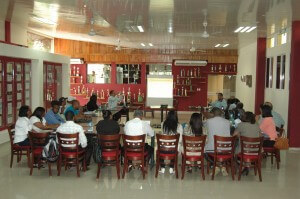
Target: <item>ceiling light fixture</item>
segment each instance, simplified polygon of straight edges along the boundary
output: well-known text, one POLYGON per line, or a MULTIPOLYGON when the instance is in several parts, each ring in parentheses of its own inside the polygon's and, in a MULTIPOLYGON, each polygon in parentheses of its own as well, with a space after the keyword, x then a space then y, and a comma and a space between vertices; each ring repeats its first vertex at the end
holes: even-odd
POLYGON ((214 46, 216 47, 216 48, 220 46, 222 44, 218 44, 214 46))
POLYGON ((144 30, 142 26, 137 26, 137 27, 140 32, 144 32, 144 30))
POLYGON ((252 27, 246 31, 248 33, 254 30, 255 28, 256 30, 256 26, 254 26, 252 27))
POLYGON ((40 22, 51 25, 56 25, 56 22, 53 21, 48 19, 35 16, 32 18, 40 22))
POLYGON ((168 30, 169 33, 173 33, 173 28, 171 27, 169 27, 168 30))
POLYGON ((243 26, 238 28, 233 32, 237 33, 241 31, 244 27, 243 26))
POLYGON ((148 45, 152 47, 154 45, 152 43, 148 43, 150 44, 148 45))
POLYGON ((247 26, 240 31, 242 33, 246 31, 250 28, 252 27, 249 26, 247 26))
POLYGON ((228 44, 224 44, 223 47, 224 48, 230 45, 228 44))
POLYGON ((145 47, 145 44, 143 43, 140 44, 144 47, 145 47))

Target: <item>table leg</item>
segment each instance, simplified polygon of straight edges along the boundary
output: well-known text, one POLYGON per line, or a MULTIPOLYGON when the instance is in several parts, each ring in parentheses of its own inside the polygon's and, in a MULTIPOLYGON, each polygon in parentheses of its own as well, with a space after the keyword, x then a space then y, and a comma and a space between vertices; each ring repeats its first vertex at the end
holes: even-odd
POLYGON ((155 143, 155 134, 152 138, 151 136, 151 144, 150 142, 152 149, 153 147, 154 151, 151 157, 150 158, 150 168, 152 169, 154 167, 155 163, 154 157, 155 149, 154 147, 155 143))
POLYGON ((161 122, 163 122, 163 109, 161 107, 161 122))

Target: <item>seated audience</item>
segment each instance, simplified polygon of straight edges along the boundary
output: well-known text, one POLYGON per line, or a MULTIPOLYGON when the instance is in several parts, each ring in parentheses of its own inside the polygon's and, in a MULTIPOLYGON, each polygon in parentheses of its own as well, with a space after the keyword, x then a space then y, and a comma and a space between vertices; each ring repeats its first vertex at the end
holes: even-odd
POLYGON ((119 124, 114 120, 112 120, 112 116, 111 111, 107 110, 104 110, 103 112, 102 110, 103 120, 101 120, 97 123, 96 128, 98 134, 106 135, 110 135, 119 134, 120 130, 119 124))
POLYGON ((213 107, 214 107, 224 110, 227 108, 227 103, 225 99, 224 100, 223 95, 222 93, 218 93, 218 100, 217 100, 210 105, 213 107))
POLYGON ((271 107, 271 113, 273 117, 274 122, 277 128, 283 128, 285 124, 285 122, 280 114, 273 110, 273 106, 271 102, 266 102, 263 104, 271 107))
POLYGON ((184 130, 184 134, 187 135, 194 135, 198 136, 203 134, 202 127, 202 115, 199 113, 193 113, 191 116, 189 123, 190 124, 186 124, 184 130))
POLYGON ((72 103, 72 105, 68 107, 65 111, 65 115, 66 117, 66 112, 70 111, 73 112, 74 116, 74 120, 76 121, 81 119, 85 119, 86 118, 82 112, 81 110, 80 112, 80 105, 78 100, 73 100, 72 103))
POLYGON ((83 127, 79 125, 74 122, 74 116, 75 116, 73 112, 72 111, 68 111, 65 113, 66 119, 66 123, 63 124, 58 127, 56 132, 58 132, 64 134, 74 134, 79 133, 79 140, 78 142, 81 147, 84 148, 87 146, 87 139, 85 134, 84 131, 83 127))
POLYGON ((30 145, 28 136, 28 132, 32 130, 32 126, 30 122, 29 118, 31 115, 31 110, 29 106, 23 105, 19 110, 19 116, 17 120, 15 125, 15 129, 14 144, 16 144, 20 146, 28 146, 30 145))
MULTIPOLYGON (((180 134, 178 146, 178 150, 180 148, 182 141, 183 128, 181 124, 178 121, 178 119, 177 112, 172 110, 168 112, 166 119, 161 125, 162 134, 167 135, 173 135, 180 134)), ((161 163, 161 168, 160 173, 164 173, 165 171, 165 165, 163 159, 161 163)), ((174 165, 170 166, 169 172, 172 174, 174 173, 174 169, 173 166, 174 165)))
POLYGON ((111 90, 110 93, 110 95, 108 99, 108 108, 109 110, 113 110, 117 108, 117 107, 122 105, 123 107, 122 109, 113 115, 113 119, 117 121, 119 121, 121 117, 121 115, 126 115, 127 117, 127 121, 129 120, 128 115, 129 110, 123 106, 125 106, 125 105, 123 101, 123 95, 117 96, 115 91, 113 90, 111 90))
POLYGON ((45 118, 45 119, 48 124, 61 124, 65 122, 65 121, 59 114, 59 108, 60 104, 58 100, 57 102, 56 100, 51 102, 51 106, 52 108, 46 113, 45 118))
POLYGON ((271 110, 272 110, 270 106, 266 105, 262 105, 261 108, 262 115, 262 119, 260 124, 259 126, 261 130, 263 135, 269 139, 266 139, 263 144, 264 147, 273 147, 275 143, 275 141, 277 137, 276 127, 272 116, 271 110))
MULTIPOLYGON (((214 117, 210 119, 207 120, 205 125, 206 125, 208 135, 207 136, 207 142, 205 148, 205 155, 208 162, 209 160, 212 164, 213 162, 213 161, 208 155, 208 153, 213 153, 214 151, 214 135, 216 135, 226 137, 230 137, 230 122, 222 117, 223 113, 221 109, 214 107, 216 108, 213 108, 211 112, 212 112, 214 117)), ((221 171, 224 176, 228 175, 228 174, 225 167, 222 167, 221 171)), ((219 167, 216 167, 215 174, 219 173, 220 171, 219 167)))
MULTIPOLYGON (((251 112, 245 112, 245 113, 241 119, 242 119, 242 122, 238 124, 238 125, 234 132, 233 136, 241 137, 240 136, 255 138, 261 136, 261 131, 258 125, 255 120, 255 115, 251 112)), ((239 142, 236 152, 239 153, 240 153, 241 149, 240 148, 240 144, 239 142)))
MULTIPOLYGON (((125 123, 124 131, 125 135, 134 136, 142 135, 145 134, 151 137, 155 136, 154 135, 154 131, 151 127, 150 124, 142 120, 143 118, 143 111, 139 110, 135 110, 134 113, 134 119, 131 120, 125 123)), ((146 143, 145 146, 145 151, 149 152, 148 153, 148 157, 151 157, 154 151, 154 149, 146 143)))
POLYGON ((64 113, 65 113, 67 108, 71 106, 72 106, 73 101, 77 99, 76 98, 72 96, 68 96, 65 106, 65 108, 64 113))
POLYGON ((60 105, 59 110, 59 114, 62 115, 63 115, 65 110, 66 104, 66 100, 68 99, 64 97, 60 97, 62 98, 59 98, 59 107, 60 105))
POLYGON ((45 109, 42 107, 37 107, 34 111, 30 119, 30 122, 32 126, 32 130, 34 130, 36 132, 41 133, 45 132, 49 132, 49 130, 53 130, 57 128, 60 125, 58 124, 47 124, 47 123, 44 117, 45 115, 45 109))
POLYGON ((97 101, 97 95, 93 94, 90 98, 90 100, 87 104, 87 110, 89 111, 93 111, 98 110, 99 106, 98 108, 97 101))
POLYGON ((234 119, 241 119, 245 113, 245 110, 243 108, 243 104, 242 102, 238 102, 235 109, 233 109, 234 113, 234 119))

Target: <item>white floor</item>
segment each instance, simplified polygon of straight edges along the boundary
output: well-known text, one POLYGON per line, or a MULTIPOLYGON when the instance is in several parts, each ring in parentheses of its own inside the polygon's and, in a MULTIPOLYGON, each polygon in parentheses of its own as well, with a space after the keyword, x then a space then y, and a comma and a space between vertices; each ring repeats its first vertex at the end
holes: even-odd
POLYGON ((249 176, 243 177, 241 181, 232 181, 230 176, 226 177, 219 175, 211 182, 210 176, 206 175, 206 181, 202 180, 198 171, 191 174, 186 174, 185 180, 176 179, 174 175, 164 174, 155 179, 154 174, 154 169, 150 170, 144 181, 139 170, 134 170, 122 180, 117 180, 115 169, 107 167, 102 170, 100 180, 96 182, 96 164, 92 164, 89 171, 85 173, 81 173, 81 177, 77 179, 75 170, 63 171, 60 177, 56 176, 56 170, 53 171, 53 177, 49 177, 47 168, 39 170, 34 170, 33 176, 29 176, 29 170, 26 164, 26 157, 19 163, 14 162, 13 168, 9 168, 10 151, 9 144, 2 144, 0 147, 0 199, 27 199, 46 198, 51 199, 70 198, 74 199, 93 198, 128 198, 132 199, 139 198, 185 198, 208 198, 212 199, 225 198, 261 198, 280 199, 284 198, 295 199, 300 198, 300 152, 296 152, 290 151, 286 152, 282 152, 281 170, 277 170, 275 166, 270 164, 270 159, 264 160, 263 169, 263 182, 259 182, 258 178, 251 172, 249 176))

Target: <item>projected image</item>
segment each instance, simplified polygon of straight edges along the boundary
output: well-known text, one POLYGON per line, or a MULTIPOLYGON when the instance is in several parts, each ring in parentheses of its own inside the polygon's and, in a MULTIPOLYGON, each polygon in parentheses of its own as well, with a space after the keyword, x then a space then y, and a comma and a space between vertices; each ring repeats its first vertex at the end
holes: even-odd
POLYGON ((154 76, 148 75, 147 78, 147 105, 150 106, 159 106, 163 104, 167 104, 171 106, 173 105, 173 76, 154 76))

